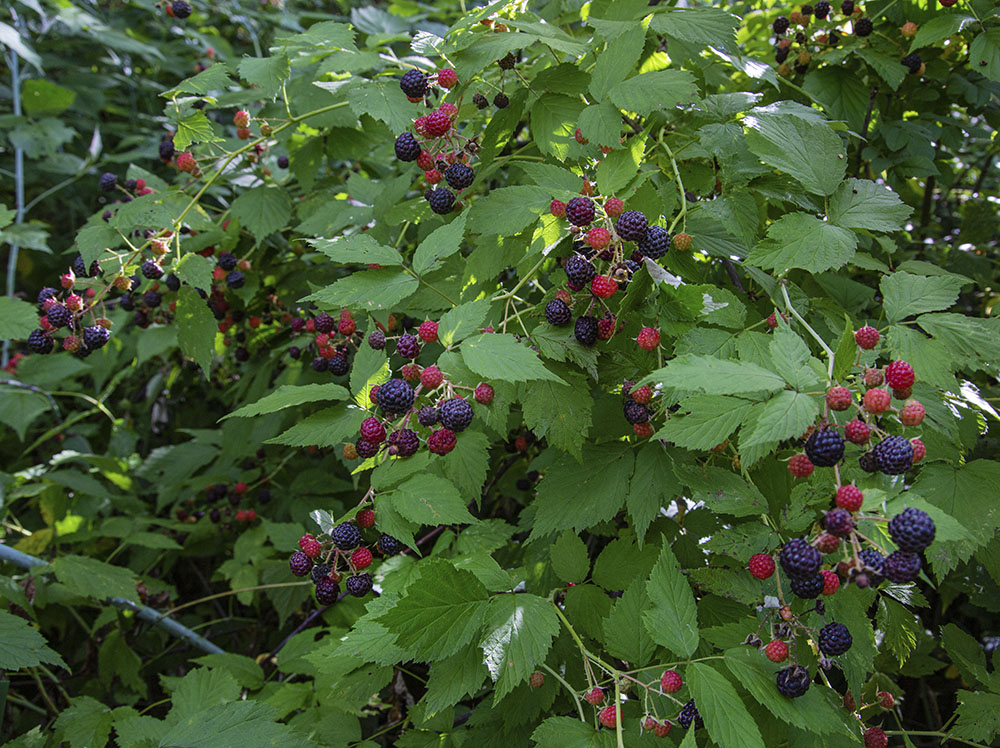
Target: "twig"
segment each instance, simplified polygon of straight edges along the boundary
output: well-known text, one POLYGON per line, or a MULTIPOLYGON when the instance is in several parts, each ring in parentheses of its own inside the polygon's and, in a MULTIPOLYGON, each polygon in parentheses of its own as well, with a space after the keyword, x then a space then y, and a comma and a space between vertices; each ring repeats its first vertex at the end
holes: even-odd
POLYGON ((873 110, 875 99, 880 87, 875 86, 871 91, 867 110, 861 134, 861 141, 859 144, 856 157, 855 178, 859 178, 861 167, 863 149, 868 140, 868 131, 873 110))

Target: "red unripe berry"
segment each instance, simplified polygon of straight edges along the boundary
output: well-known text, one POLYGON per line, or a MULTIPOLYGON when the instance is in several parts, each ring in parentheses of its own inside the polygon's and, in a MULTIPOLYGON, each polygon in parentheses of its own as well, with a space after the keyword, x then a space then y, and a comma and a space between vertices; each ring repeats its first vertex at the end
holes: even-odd
POLYGON ((863 378, 865 386, 869 388, 879 387, 885 382, 884 373, 881 369, 873 369, 869 368, 864 371, 863 378))
POLYGON ((436 169, 430 169, 424 172, 424 177, 428 184, 436 184, 440 183, 443 177, 440 171, 436 169))
POLYGON ((853 419, 845 425, 845 438, 849 441, 856 444, 863 444, 868 442, 870 438, 870 427, 865 423, 857 419, 853 419))
POLYGON ((895 390, 904 390, 913 386, 915 379, 915 374, 910 364, 904 361, 897 360, 890 363, 885 367, 885 374, 886 380, 890 387, 895 390))
POLYGON ((605 696, 603 689, 596 686, 585 693, 584 697, 587 702, 592 705, 596 705, 600 703, 604 700, 605 696))
POLYGON ((624 204, 622 200, 612 197, 605 201, 604 208, 607 215, 614 218, 620 216, 624 211, 624 204))
POLYGON ((864 498, 862 491, 853 484, 844 484, 837 491, 835 500, 837 507, 844 509, 850 512, 856 512, 861 508, 864 498))
POLYGON ((680 690, 683 685, 683 681, 681 675, 674 670, 668 670, 663 673, 660 680, 661 688, 665 693, 675 693, 680 690))
POLYGON ((422 149, 416 161, 418 167, 426 172, 427 171, 435 168, 435 159, 429 152, 422 149))
POLYGON ((633 430, 635 435, 643 438, 647 438, 653 435, 653 426, 647 422, 645 423, 633 424, 633 430))
POLYGON ((419 366, 413 363, 408 363, 401 367, 400 373, 403 379, 410 381, 416 381, 421 379, 421 371, 419 366))
POLYGON ((245 522, 247 518, 247 514, 246 510, 241 509, 236 512, 235 518, 237 522, 245 522))
POLYGON ((474 389, 474 398, 479 404, 488 405, 493 401, 495 392, 493 387, 486 383, 481 383, 474 389))
POLYGON ((658 346, 660 342, 660 333, 657 328, 647 327, 643 327, 640 331, 637 337, 637 342, 640 348, 647 350, 655 350, 658 346))
POLYGON ((533 688, 540 688, 544 685, 545 679, 544 674, 540 672, 536 671, 531 674, 529 678, 529 685, 533 688))
POLYGON ((773 662, 780 663, 786 660, 789 652, 788 646, 786 642, 779 640, 772 640, 765 648, 765 656, 773 662))
POLYGON ((878 330, 870 326, 865 326, 856 331, 855 335, 855 339, 858 346, 863 349, 868 350, 875 348, 878 344, 880 339, 880 334, 878 330))
POLYGON ((309 557, 313 559, 317 558, 322 553, 322 548, 320 543, 316 539, 311 536, 305 536, 299 540, 299 548, 309 557))
POLYGON ((246 511, 246 522, 252 522, 256 520, 258 516, 255 510, 251 509, 246 511))
POLYGON ((631 391, 630 395, 635 402, 642 404, 647 404, 651 401, 653 394, 651 387, 645 385, 631 391))
POLYGON ((574 136, 577 142, 584 146, 589 143, 588 139, 584 137, 580 128, 576 128, 574 136))
POLYGON ((435 342, 438 338, 438 322, 430 320, 426 320, 418 327, 418 334, 421 340, 427 343, 435 342))
POLYGON ((670 732, 672 724, 669 720, 666 720, 662 723, 658 723, 653 726, 653 734, 660 738, 666 737, 670 732))
POLYGON ((618 717, 617 705, 610 705, 603 708, 599 714, 599 717, 601 724, 608 728, 615 728, 618 717))
POLYGON ((748 563, 748 568, 751 574, 756 578, 762 580, 771 577, 775 570, 775 563, 773 557, 768 554, 760 553, 752 555, 748 563))
POLYGON ((241 495, 246 493, 248 487, 246 483, 241 481, 242 482, 237 482, 234 486, 234 493, 241 495))
POLYGON ((355 332, 356 328, 356 323, 354 319, 347 317, 349 318, 341 318, 338 322, 338 330, 342 335, 349 336, 355 332))
POLYGON ((687 251, 691 249, 693 244, 693 239, 691 235, 682 232, 674 235, 671 243, 674 248, 679 251, 687 251))
POLYGON ((598 323, 597 337, 601 340, 608 340, 615 334, 617 327, 617 321, 615 317, 609 315, 601 319, 598 323))
POLYGON ((371 528, 375 523, 375 515, 373 510, 369 509, 363 509, 357 513, 355 520, 359 527, 364 528, 371 528))
POLYGON ((879 388, 874 388, 866 391, 863 398, 863 406, 869 412, 875 414, 880 414, 886 411, 891 405, 891 397, 886 390, 879 388))
POLYGON ((194 171, 197 167, 194 157, 189 152, 182 152, 176 156, 175 163, 177 167, 180 171, 188 172, 189 173, 194 171))
POLYGON ((824 587, 822 593, 823 595, 828 596, 833 595, 838 590, 841 583, 838 575, 834 572, 830 570, 825 569, 820 571, 824 579, 824 587))
POLYGON ((814 465, 806 454, 796 454, 790 460, 788 466, 789 471, 796 477, 803 478, 809 477, 814 472, 814 465))
POLYGON ((550 204, 550 213, 554 216, 560 218, 566 216, 566 203, 558 200, 552 200, 550 204))
POLYGON ((921 440, 916 438, 910 440, 913 447, 913 463, 916 463, 922 460, 926 454, 926 447, 921 440))
POLYGON ((301 536, 298 542, 299 548, 304 550, 304 544, 315 540, 315 537, 311 534, 306 534, 301 536))
POLYGON ((912 394, 912 387, 908 387, 904 389, 893 389, 892 394, 893 398, 899 400, 905 400, 909 398, 912 394))
POLYGON ((524 437, 517 437, 514 442, 514 446, 518 451, 523 452, 527 451, 529 445, 527 439, 524 437))
POLYGON ((611 238, 611 234, 606 228, 598 226, 590 229, 585 236, 584 241, 591 247, 596 250, 601 250, 608 246, 611 238))
POLYGON ((329 344, 330 340, 329 334, 321 333, 316 336, 315 341, 318 348, 325 348, 329 344))
POLYGON ((351 566, 357 570, 366 568, 372 563, 372 553, 368 548, 360 547, 351 554, 350 561, 351 566))
POLYGON ((373 385, 369 392, 369 399, 372 404, 377 403, 377 394, 379 389, 379 385, 373 385))
POLYGON ((437 79, 438 84, 444 88, 449 89, 456 85, 458 81, 457 73, 454 69, 446 68, 439 71, 437 79))
POLYGON ((248 319, 248 325, 251 329, 255 329, 259 328, 262 323, 262 319, 257 316, 253 316, 248 319))
MULTIPOLYGON (((452 119, 456 117, 458 110, 454 105, 448 102, 444 102, 440 105, 439 110, 447 115, 452 119)), ((449 154, 449 163, 454 163, 453 158, 455 158, 454 154, 449 154)))
POLYGON ((66 289, 72 288, 75 282, 75 277, 70 273, 64 273, 60 278, 60 283, 63 288, 66 289))
POLYGON ((373 444, 380 444, 386 437, 386 431, 384 426, 378 418, 372 417, 368 417, 362 421, 360 428, 360 435, 367 441, 373 444))
POLYGON ((830 409, 837 411, 842 411, 849 408, 853 400, 851 392, 848 388, 841 386, 837 386, 830 389, 826 394, 826 402, 830 409))
POLYGON ((591 290, 594 295, 600 298, 609 298, 615 294, 618 289, 618 284, 614 279, 607 276, 598 275, 593 278, 591 285, 591 290))
POLYGON ((443 379, 443 374, 437 366, 433 365, 427 367, 421 372, 419 377, 422 385, 427 389, 434 389, 442 383, 443 379))
POLYGON ((767 317, 766 322, 767 326, 772 330, 776 328, 778 323, 777 322, 777 315, 773 312, 767 317))
POLYGON ((434 137, 439 137, 445 135, 451 128, 452 124, 450 115, 445 111, 439 109, 426 116, 425 128, 429 136, 434 137))
POLYGON ((900 420, 906 426, 917 426, 924 420, 925 414, 925 408, 919 401, 911 400, 906 402, 900 412, 900 420))
POLYGON ((250 116, 248 112, 244 110, 238 110, 233 117, 233 123, 239 128, 245 128, 249 127, 250 120, 250 116))
POLYGON ((888 739, 884 731, 876 726, 866 729, 863 735, 865 748, 886 748, 888 744, 888 739))
MULTIPOLYGON (((427 137, 429 134, 427 130, 427 116, 426 115, 417 118, 414 122, 414 129, 421 135, 427 137)), ((410 102, 414 101, 414 99, 410 98, 410 102)))
POLYGON ((650 716, 646 716, 643 722, 643 728, 648 731, 652 731, 658 722, 654 717, 650 716))
POLYGON ((822 553, 827 554, 835 552, 840 547, 840 539, 836 536, 825 532, 818 535, 814 546, 822 553))

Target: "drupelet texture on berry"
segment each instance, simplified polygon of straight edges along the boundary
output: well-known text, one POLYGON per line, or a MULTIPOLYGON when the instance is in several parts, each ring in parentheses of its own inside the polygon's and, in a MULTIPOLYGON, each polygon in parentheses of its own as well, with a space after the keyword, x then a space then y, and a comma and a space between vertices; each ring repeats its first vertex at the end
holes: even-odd
POLYGON ((772 640, 765 648, 764 652, 766 657, 773 662, 780 663, 786 660, 789 652, 788 644, 781 640, 772 640))
POLYGON ((832 10, 831 3, 826 0, 819 0, 814 7, 814 14, 817 19, 826 19, 832 10))
POLYGON ((99 179, 99 190, 106 192, 110 192, 114 190, 117 185, 117 177, 114 173, 106 172, 101 175, 99 179))
POLYGON ((551 325, 560 327, 568 325, 572 319, 571 311, 567 304, 560 299, 554 299, 546 305, 544 314, 547 322, 551 325))
POLYGON ((788 464, 788 468, 792 475, 801 478, 809 477, 814 471, 815 466, 806 454, 796 454, 791 457, 788 464))
POLYGON ((311 570, 313 566, 313 561, 304 551, 299 550, 292 553, 289 562, 290 569, 293 575, 300 577, 306 576, 311 570))
POLYGON ((870 438, 870 427, 862 421, 857 419, 853 419, 845 425, 845 436, 847 440, 855 444, 863 444, 868 442, 870 438))
POLYGON ((415 336, 408 334, 404 334, 398 339, 396 347, 396 353, 406 359, 414 359, 419 355, 420 349, 420 345, 418 340, 415 336))
POLYGON ((318 584, 322 579, 327 578, 333 568, 329 564, 321 563, 315 565, 310 572, 310 577, 314 584, 318 584))
POLYGON ((438 421, 437 409, 432 406, 422 406, 418 413, 418 422, 422 425, 427 427, 435 425, 438 421))
POLYGON ((445 455, 451 452, 457 444, 457 440, 454 432, 443 427, 432 432, 428 438, 427 445, 430 452, 439 455, 445 455))
POLYGON ((401 549, 401 543, 395 538, 387 534, 383 533, 379 538, 377 542, 377 549, 385 556, 391 556, 397 554, 401 549))
POLYGON ((372 589, 373 583, 372 575, 366 573, 356 574, 347 578, 345 585, 346 591, 353 596, 358 597, 362 597, 369 593, 372 589))
POLYGON ((346 353, 338 352, 328 360, 328 371, 336 376, 342 376, 347 374, 350 368, 350 365, 348 357, 346 353))
POLYGON ((704 728, 704 722, 696 706, 694 698, 684 704, 677 720, 681 727, 685 730, 689 729, 693 723, 696 729, 704 728))
POLYGON ((330 605, 336 602, 339 596, 340 591, 338 583, 328 576, 317 583, 315 589, 315 596, 318 603, 322 605, 330 605))
POLYGON ((864 471, 868 473, 873 473, 878 471, 878 467, 875 460, 874 453, 870 451, 861 455, 858 459, 858 466, 864 471))
POLYGON ((843 439, 838 431, 832 428, 825 427, 816 429, 810 436, 805 445, 806 454, 814 465, 821 467, 829 467, 835 465, 843 458, 845 447, 843 439))
POLYGON ((383 331, 375 329, 368 335, 368 343, 371 348, 376 350, 380 350, 384 349, 386 340, 383 331))
POLYGON ((866 325, 855 332, 855 339, 858 346, 863 349, 868 350, 873 349, 878 343, 881 337, 879 332, 876 328, 866 325))
POLYGON ((587 226, 594 220, 595 214, 595 207, 593 201, 586 197, 575 197, 568 202, 566 208, 566 217, 573 225, 580 226, 587 226))
POLYGON ((852 637, 846 626, 841 623, 835 622, 831 622, 822 627, 819 633, 818 640, 818 645, 821 652, 831 657, 842 655, 850 649, 853 641, 852 637))
POLYGON ((369 417, 362 421, 360 428, 361 436, 370 442, 377 444, 381 443, 386 438, 386 431, 384 425, 376 417, 369 417))
POLYGON ((882 567, 882 574, 888 579, 893 582, 902 584, 915 580, 919 575, 921 567, 921 561, 919 555, 908 551, 898 550, 886 557, 882 567))
POLYGON ((874 447, 872 452, 877 470, 889 475, 895 475, 904 473, 912 467, 913 459, 913 445, 904 437, 894 435, 887 437, 874 447))
POLYGON ((872 34, 874 28, 872 20, 866 16, 854 22, 854 33, 860 37, 866 37, 872 34))
POLYGON ((424 73, 418 70, 408 70, 402 77, 400 81, 400 87, 405 95, 409 98, 422 98, 428 90, 427 77, 424 73))
POLYGON ((813 599, 819 596, 823 592, 825 585, 825 578, 820 572, 816 574, 804 577, 792 577, 790 583, 791 590, 797 597, 805 599, 813 599))
POLYGON ((831 534, 841 537, 845 537, 849 535, 854 525, 854 521, 850 512, 842 508, 837 508, 827 512, 824 518, 824 528, 831 534))
POLYGON ((110 338, 110 331, 102 326, 98 325, 94 325, 84 328, 83 335, 83 342, 87 349, 92 350, 96 350, 105 346, 110 338))
POLYGON ((775 563, 773 557, 768 554, 760 553, 752 555, 748 563, 748 568, 751 574, 756 578, 762 580, 769 578, 774 573, 775 567, 775 563))
POLYGON ((779 670, 776 675, 776 683, 778 691, 783 695, 789 698, 795 698, 803 696, 807 691, 811 682, 811 678, 806 668, 798 665, 795 665, 779 670))
POLYGON ((783 16, 779 16, 772 22, 772 29, 775 34, 783 34, 788 30, 790 23, 788 18, 783 16))
POLYGON ((665 255, 669 249, 671 240, 670 235, 665 228, 655 225, 649 227, 644 237, 639 240, 637 244, 638 251, 644 256, 655 260, 665 255))
POLYGON ((174 18, 175 17, 182 20, 188 18, 192 12, 192 7, 187 0, 173 0, 171 7, 174 18))
POLYGON ((852 484, 845 484, 838 489, 836 495, 836 506, 849 512, 856 512, 861 508, 864 497, 862 491, 852 484))
POLYGON ((909 69, 910 74, 918 74, 923 64, 923 62, 919 54, 908 54, 902 58, 901 63, 903 65, 909 69))
POLYGON ((415 454, 419 448, 420 442, 419 436, 413 431, 409 429, 398 429, 388 436, 387 441, 389 452, 401 458, 409 457, 415 454))
POLYGON ((567 258, 564 264, 564 270, 570 283, 578 287, 582 287, 589 283, 596 274, 596 270, 591 262, 581 255, 575 254, 567 258))
POLYGON ((793 538, 784 545, 779 555, 779 560, 782 568, 789 577, 806 577, 816 574, 822 561, 821 554, 805 540, 801 538, 793 538))
POLYGON ((455 190, 461 190, 470 186, 474 180, 475 175, 473 169, 465 164, 459 163, 455 163, 448 167, 444 174, 447 183, 455 190))
POLYGON ((662 691, 666 693, 675 693, 681 689, 683 685, 683 680, 680 674, 674 670, 667 670, 662 675, 660 681, 662 691))
POLYGON ((863 739, 865 748, 887 748, 888 744, 888 738, 884 731, 878 727, 869 727, 863 734, 863 739))
POLYGON ((914 507, 909 507, 902 512, 894 516, 888 525, 890 535, 895 543, 901 550, 916 553, 922 552, 933 542, 936 531, 935 523, 927 513, 914 507))
POLYGON ((354 523, 346 522, 335 526, 331 532, 330 535, 335 545, 341 550, 352 550, 360 544, 361 540, 361 534, 359 529, 354 523))
POLYGON ((48 321, 53 328, 59 328, 70 325, 72 321, 72 314, 66 306, 57 303, 50 306, 46 314, 48 321))
POLYGON ((394 147, 396 157, 401 161, 407 162, 411 162, 416 160, 420 154, 420 146, 412 134, 407 131, 397 137, 394 147))
POLYGON ((54 345, 52 338, 42 329, 35 329, 28 335, 27 343, 30 350, 35 353, 42 354, 50 353, 53 349, 54 345))
POLYGON ((642 212, 633 210, 623 212, 617 219, 615 226, 617 233, 623 240, 638 242, 646 238, 649 228, 647 218, 642 212))
POLYGON ((577 340, 582 344, 587 346, 591 346, 596 342, 598 334, 598 320, 592 316, 586 315, 578 318, 575 324, 574 334, 577 340))
POLYGON ((896 360, 885 366, 885 378, 890 387, 895 390, 904 390, 913 386, 915 379, 915 374, 910 364, 904 361, 896 360))
POLYGON ((842 386, 838 386, 830 389, 826 394, 826 403, 831 410, 840 411, 846 410, 851 406, 853 399, 851 392, 848 388, 842 386))
POLYGON ((465 399, 457 397, 446 401, 438 406, 438 416, 441 423, 445 428, 457 433, 465 430, 470 425, 473 418, 473 408, 465 399))
POLYGON ((645 423, 649 421, 651 416, 650 410, 644 405, 633 400, 629 400, 624 403, 624 408, 623 408, 625 419, 631 424, 645 423))
POLYGON ((233 271, 226 275, 226 283, 229 288, 236 289, 242 288, 245 282, 245 278, 242 272, 238 271, 233 271))
POLYGON ((380 408, 387 414, 402 414, 408 411, 413 404, 415 397, 415 393, 412 386, 404 380, 395 378, 380 386, 377 395, 377 401, 380 408))

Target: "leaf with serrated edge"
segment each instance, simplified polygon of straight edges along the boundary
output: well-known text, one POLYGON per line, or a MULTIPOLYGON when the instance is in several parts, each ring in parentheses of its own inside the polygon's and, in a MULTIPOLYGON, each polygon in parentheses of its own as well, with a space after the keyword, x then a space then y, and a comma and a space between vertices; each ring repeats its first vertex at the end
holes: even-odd
POLYGON ((492 598, 488 607, 482 643, 485 663, 495 684, 494 705, 498 702, 517 685, 525 681, 540 663, 544 661, 553 639, 559 632, 559 624, 555 609, 550 602, 541 597, 530 594, 505 594, 492 598))
POLYGON ((646 629, 654 641, 680 656, 690 657, 697 648, 699 640, 697 609, 694 597, 687 580, 682 573, 675 557, 665 540, 663 548, 646 584, 646 590, 651 606, 643 612, 643 619, 646 629))
POLYGON ((258 400, 226 415, 221 420, 232 418, 244 418, 276 412, 287 408, 306 403, 331 400, 345 400, 350 395, 345 388, 337 384, 327 383, 328 384, 286 385, 281 385, 278 389, 258 400))
POLYGON ((710 737, 721 748, 764 748, 764 743, 756 724, 729 680, 713 667, 704 663, 692 663, 684 670, 690 693, 695 701, 710 737))

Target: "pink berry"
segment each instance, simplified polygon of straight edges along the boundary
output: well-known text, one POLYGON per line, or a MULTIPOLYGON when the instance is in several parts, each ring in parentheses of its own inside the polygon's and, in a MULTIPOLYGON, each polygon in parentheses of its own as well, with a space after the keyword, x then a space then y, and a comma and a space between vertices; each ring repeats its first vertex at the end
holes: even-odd
POLYGON ((609 298, 615 294, 618 289, 618 284, 614 279, 607 276, 598 275, 593 278, 591 285, 591 290, 594 295, 600 298, 609 298))
POLYGON ((913 463, 916 463, 922 460, 926 455, 926 447, 921 440, 916 438, 910 440, 913 447, 913 463))
POLYGON ((878 330, 869 326, 864 326, 855 332, 855 339, 858 346, 863 349, 868 350, 875 348, 878 344, 880 339, 880 334, 878 330))
POLYGON ((886 411, 891 405, 891 397, 886 390, 879 388, 866 390, 863 399, 863 407, 869 412, 875 414, 880 414, 886 411))
POLYGON ((762 580, 771 577, 775 570, 775 563, 773 557, 767 554, 761 553, 757 553, 752 556, 748 563, 748 568, 751 574, 756 578, 762 580))
POLYGON ((857 512, 861 507, 864 499, 862 491, 852 484, 845 484, 838 489, 836 495, 836 506, 851 512, 857 512))
POLYGON ((372 553, 368 548, 360 547, 351 554, 350 561, 351 566, 357 570, 363 569, 369 566, 372 562, 372 553))
POLYGON ((420 373, 419 378, 423 386, 427 389, 434 389, 442 383, 443 379, 443 374, 437 366, 433 365, 427 367, 420 373))
POLYGON ((848 388, 841 386, 837 386, 830 389, 826 394, 826 402, 830 409, 837 411, 842 411, 848 409, 853 401, 851 392, 848 388))
POLYGON ((611 237, 610 233, 605 227, 594 227, 589 230, 585 236, 585 240, 588 245, 595 250, 601 250, 609 245, 611 237))
POLYGON ((658 329, 650 327, 643 327, 640 331, 637 337, 637 342, 640 348, 647 350, 655 350, 658 346, 660 342, 660 333, 658 329))
POLYGON ((773 662, 780 663, 786 660, 789 652, 788 646, 786 642, 779 640, 772 640, 765 648, 765 656, 773 662))
POLYGON ((438 324, 436 321, 426 320, 418 327, 418 334, 422 341, 428 343, 437 341, 438 337, 438 324))
POLYGON ((911 400, 906 402, 900 412, 900 420, 906 426, 917 426, 925 419, 925 408, 919 401, 911 400))
POLYGON ((806 454, 796 454, 790 460, 788 466, 789 471, 796 477, 803 478, 809 477, 814 472, 814 465, 806 454))
POLYGON ((624 210, 624 204, 622 200, 613 197, 606 200, 604 207, 605 211, 609 217, 617 217, 621 215, 624 210))
POLYGON ((373 510, 369 509, 364 509, 358 512, 355 519, 359 527, 364 528, 371 528, 375 523, 375 515, 373 510))
POLYGON ((591 705, 596 705, 602 702, 605 697, 604 690, 596 686, 585 693, 584 699, 591 705))
POLYGON ((913 386, 915 379, 915 374, 910 364, 904 361, 897 360, 892 362, 885 367, 885 374, 886 380, 890 387, 895 390, 904 390, 913 386))
POLYGON ((673 670, 667 670, 662 674, 660 681, 662 690, 666 693, 675 693, 680 690, 683 685, 683 680, 680 674, 673 670))
POLYGON ((458 80, 457 72, 454 69, 446 68, 439 71, 438 74, 437 81, 439 85, 446 89, 450 89, 457 84, 458 80))
POLYGON ((566 203, 558 200, 552 200, 550 204, 550 213, 556 217, 564 217, 566 214, 566 203))
POLYGON ((821 573, 824 579, 824 587, 822 593, 823 595, 828 596, 833 595, 838 590, 841 583, 838 575, 834 571, 823 569, 821 573))
POLYGON ((853 419, 845 425, 845 436, 847 440, 855 444, 863 444, 868 442, 870 438, 870 427, 865 423, 857 419, 853 419))
POLYGON ((602 725, 608 728, 615 728, 618 718, 618 711, 616 705, 610 705, 603 708, 599 714, 599 719, 602 725))
POLYGON ((474 398, 479 404, 488 405, 493 401, 494 395, 494 388, 490 385, 486 383, 480 383, 475 389, 474 394, 474 398))

